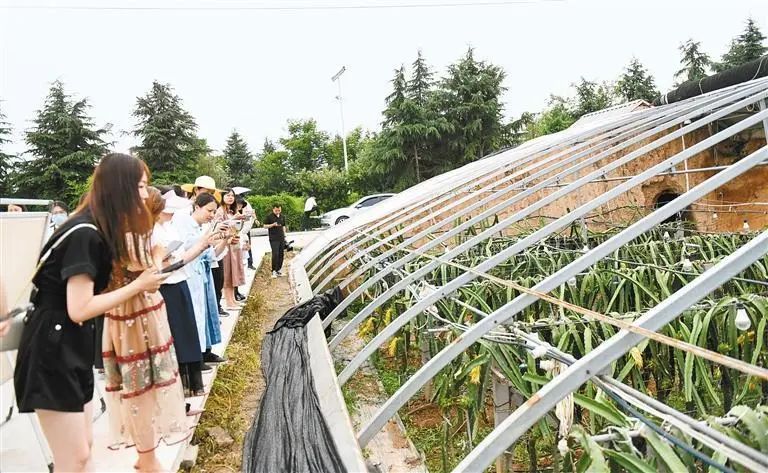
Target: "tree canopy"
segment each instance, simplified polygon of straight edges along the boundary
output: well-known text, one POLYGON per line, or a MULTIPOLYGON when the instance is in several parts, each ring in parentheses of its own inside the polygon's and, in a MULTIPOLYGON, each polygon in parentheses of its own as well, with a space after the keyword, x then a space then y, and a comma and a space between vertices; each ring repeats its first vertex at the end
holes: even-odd
POLYGON ((746 25, 744 31, 733 39, 728 50, 722 57, 720 62, 714 65, 715 72, 721 72, 725 70, 759 58, 768 52, 768 47, 764 46, 765 37, 752 18, 747 18, 746 25))
POLYGON ((640 62, 637 58, 633 58, 625 70, 616 83, 615 90, 616 95, 624 101, 628 102, 640 99, 651 102, 659 95, 652 76, 640 62))

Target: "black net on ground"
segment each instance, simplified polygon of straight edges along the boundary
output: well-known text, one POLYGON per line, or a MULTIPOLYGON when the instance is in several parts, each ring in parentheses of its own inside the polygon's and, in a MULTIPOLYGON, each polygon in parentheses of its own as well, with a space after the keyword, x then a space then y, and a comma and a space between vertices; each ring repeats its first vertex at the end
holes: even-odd
POLYGON ((266 386, 261 402, 259 414, 246 434, 243 449, 243 471, 247 473, 282 472, 342 472, 346 471, 321 411, 311 372, 307 342, 306 325, 317 312, 324 319, 341 300, 341 291, 337 289, 318 295, 308 301, 289 310, 277 321, 273 329, 265 337, 261 351, 262 368, 266 386))

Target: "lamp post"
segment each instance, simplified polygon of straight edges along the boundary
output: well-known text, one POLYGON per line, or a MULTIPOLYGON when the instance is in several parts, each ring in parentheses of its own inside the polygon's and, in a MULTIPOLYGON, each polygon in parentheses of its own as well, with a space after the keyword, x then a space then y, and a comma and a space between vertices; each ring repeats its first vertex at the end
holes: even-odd
POLYGON ((345 172, 348 172, 348 159, 346 138, 344 121, 343 106, 342 94, 341 89, 341 75, 345 72, 346 68, 344 65, 335 75, 331 78, 333 82, 337 82, 338 86, 338 94, 336 98, 338 99, 340 107, 341 123, 341 130, 344 162, 345 172))

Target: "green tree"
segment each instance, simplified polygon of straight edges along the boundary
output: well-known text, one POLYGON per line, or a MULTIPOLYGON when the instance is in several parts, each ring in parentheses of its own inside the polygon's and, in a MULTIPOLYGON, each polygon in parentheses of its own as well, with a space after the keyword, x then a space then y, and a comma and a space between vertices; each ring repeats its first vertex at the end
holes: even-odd
POLYGON ((505 128, 504 145, 508 147, 515 147, 534 137, 534 131, 536 119, 535 114, 528 112, 523 112, 520 117, 511 121, 505 128))
POLYGON ((5 121, 6 117, 0 109, 0 196, 6 197, 11 195, 10 175, 13 163, 13 156, 8 154, 3 151, 3 147, 10 142, 11 129, 9 123, 5 121))
POLYGON ((748 18, 744 32, 732 40, 728 51, 722 57, 720 62, 714 65, 715 72, 721 72, 759 58, 768 52, 768 49, 763 44, 766 38, 762 33, 752 18, 748 18))
POLYGON ((193 176, 200 176, 205 175, 213 178, 218 187, 225 187, 230 181, 230 175, 228 171, 228 164, 225 156, 214 154, 212 149, 208 145, 207 140, 200 138, 196 138, 196 142, 193 149, 195 149, 193 176))
POLYGON ((536 137, 558 132, 566 129, 572 125, 577 119, 571 110, 566 100, 558 96, 551 96, 547 109, 538 116, 532 127, 532 135, 536 137))
POLYGON ((589 81, 582 77, 579 82, 571 86, 575 89, 575 103, 573 113, 574 118, 580 117, 586 114, 601 110, 612 105, 613 99, 610 88, 606 83, 600 84, 593 81, 589 81))
POLYGON ((297 194, 304 196, 314 195, 318 201, 318 205, 323 209, 329 210, 346 206, 350 204, 349 197, 349 186, 346 173, 340 169, 328 168, 314 171, 302 171, 298 173, 296 181, 297 183, 297 194))
POLYGON ((447 119, 451 131, 444 142, 447 146, 445 157, 451 161, 445 168, 458 166, 478 159, 491 152, 498 150, 503 143, 504 131, 502 121, 503 106, 500 98, 506 89, 502 85, 506 73, 499 67, 474 58, 474 49, 469 48, 465 56, 456 63, 449 66, 447 77, 442 81, 440 89, 440 111, 447 119))
MULTIPOLYGON (((360 127, 357 127, 349 132, 346 137, 348 154, 348 159, 351 165, 359 156, 362 148, 370 138, 369 134, 360 127)), ((335 135, 328 145, 326 157, 328 166, 334 169, 344 169, 343 150, 342 140, 340 135, 335 135)))
POLYGON ((615 88, 616 95, 627 102, 640 99, 651 102, 659 95, 658 91, 655 86, 653 78, 643 65, 634 57, 628 66, 617 82, 615 88))
POLYGON ((135 148, 136 153, 146 162, 153 174, 153 180, 163 183, 177 183, 190 182, 194 179, 196 159, 202 152, 198 147, 200 143, 195 133, 197 128, 194 118, 183 108, 181 99, 174 93, 171 86, 154 81, 151 89, 144 97, 138 97, 133 115, 139 121, 132 134, 141 139, 141 144, 135 148))
POLYGON ((701 50, 701 42, 694 42, 692 38, 679 46, 682 55, 681 60, 682 68, 675 73, 675 78, 682 82, 699 80, 707 76, 707 69, 712 65, 712 61, 706 53, 701 50))
POLYGON ((256 194, 269 195, 276 194, 289 191, 290 186, 287 179, 288 169, 289 153, 282 150, 277 150, 272 141, 266 140, 262 152, 257 156, 254 166, 254 170, 251 187, 256 194))
POLYGON ((254 168, 253 157, 248 148, 247 144, 237 131, 233 131, 229 137, 223 153, 227 168, 230 178, 229 185, 239 184, 243 184, 250 180, 254 168))
POLYGON ((59 80, 52 84, 42 109, 38 111, 32 128, 26 132, 26 142, 29 146, 28 152, 33 157, 18 164, 18 172, 15 176, 18 196, 25 197, 45 198, 62 200, 75 205, 80 197, 78 189, 82 189, 92 172, 97 161, 107 150, 107 145, 103 139, 109 128, 95 129, 92 119, 87 114, 89 107, 87 99, 75 100, 65 93, 63 85, 59 80))
POLYGON ((327 133, 318 129, 316 121, 312 119, 306 120, 289 120, 288 125, 288 137, 280 139, 280 143, 288 153, 287 169, 293 175, 303 170, 311 171, 324 167, 327 163, 328 147, 330 139, 327 133))

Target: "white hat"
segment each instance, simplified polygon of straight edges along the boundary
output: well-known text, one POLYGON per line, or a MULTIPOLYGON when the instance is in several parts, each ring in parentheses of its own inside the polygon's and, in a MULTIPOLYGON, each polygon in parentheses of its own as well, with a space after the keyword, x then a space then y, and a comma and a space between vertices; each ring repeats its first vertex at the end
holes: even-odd
POLYGON ((211 190, 216 190, 216 186, 215 182, 213 178, 209 176, 200 176, 195 179, 194 186, 195 187, 203 188, 211 190))
POLYGON ((162 212, 167 213, 174 214, 179 211, 184 210, 189 208, 191 204, 191 201, 178 196, 173 190, 171 190, 162 195, 165 202, 165 207, 162 212))

